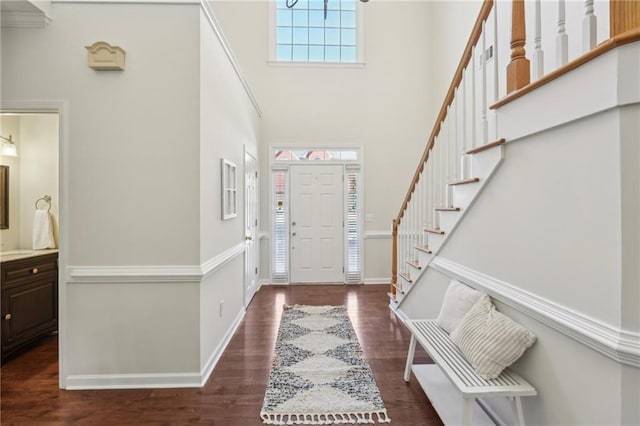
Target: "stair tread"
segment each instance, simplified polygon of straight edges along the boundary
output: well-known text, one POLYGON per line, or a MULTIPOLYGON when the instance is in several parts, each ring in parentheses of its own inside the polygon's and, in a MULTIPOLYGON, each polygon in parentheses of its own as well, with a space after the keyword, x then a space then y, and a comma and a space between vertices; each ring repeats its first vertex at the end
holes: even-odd
POLYGON ((410 265, 415 268, 419 270, 423 269, 417 261, 406 261, 407 264, 410 265))
POLYGON ((459 211, 461 210, 460 207, 439 207, 434 209, 437 211, 459 211))
POLYGON ((469 178, 467 179, 450 182, 448 185, 452 186, 461 185, 479 182, 481 180, 480 179, 476 177, 474 178, 469 178))
POLYGON ((492 148, 503 144, 507 141, 503 138, 500 139, 495 141, 484 145, 479 146, 470 150, 466 151, 466 154, 475 154, 492 148))
POLYGON ((432 251, 427 247, 429 246, 414 246, 414 248, 427 254, 432 254, 432 251))
MULTIPOLYGON (((400 276, 410 283, 414 283, 413 282, 409 276, 407 274, 403 273, 398 273, 399 277, 400 276)), ((400 290, 404 295, 404 293, 401 288, 400 290)), ((397 285, 396 288, 398 288, 397 285)))
POLYGON ((438 229, 428 228, 424 228, 425 233, 426 232, 438 234, 442 235, 445 233, 444 230, 438 229))

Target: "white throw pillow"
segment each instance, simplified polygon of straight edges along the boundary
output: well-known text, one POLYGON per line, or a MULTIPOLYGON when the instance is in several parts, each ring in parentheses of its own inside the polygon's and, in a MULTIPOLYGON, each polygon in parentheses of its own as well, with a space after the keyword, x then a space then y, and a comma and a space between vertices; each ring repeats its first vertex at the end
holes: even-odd
POLYGON ((436 320, 438 325, 448 333, 452 333, 458 326, 466 314, 480 297, 482 293, 455 280, 451 280, 444 296, 440 312, 436 320))
POLYGON ((535 342, 536 336, 526 329, 495 309, 488 295, 484 293, 465 316, 457 329, 451 334, 451 338, 457 345, 470 363, 480 376, 486 379, 492 379, 498 377, 504 369, 521 357, 525 350, 535 342))

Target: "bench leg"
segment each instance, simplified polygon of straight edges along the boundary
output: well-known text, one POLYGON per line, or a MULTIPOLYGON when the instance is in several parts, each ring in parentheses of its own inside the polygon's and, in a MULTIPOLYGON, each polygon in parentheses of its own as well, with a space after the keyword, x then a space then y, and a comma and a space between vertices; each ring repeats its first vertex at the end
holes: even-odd
POLYGON ((473 407, 475 402, 475 398, 464 398, 463 401, 463 412, 462 425, 464 426, 468 426, 472 424, 471 422, 472 418, 473 407))
POLYGON ((514 421, 515 419, 517 425, 521 426, 525 426, 525 425, 522 406, 520 397, 516 396, 511 398, 512 406, 514 413, 514 421))
POLYGON ((408 383, 410 379, 411 372, 411 368, 413 363, 414 356, 415 354, 416 340, 415 336, 412 334, 409 347, 407 358, 404 375, 404 381, 408 383))

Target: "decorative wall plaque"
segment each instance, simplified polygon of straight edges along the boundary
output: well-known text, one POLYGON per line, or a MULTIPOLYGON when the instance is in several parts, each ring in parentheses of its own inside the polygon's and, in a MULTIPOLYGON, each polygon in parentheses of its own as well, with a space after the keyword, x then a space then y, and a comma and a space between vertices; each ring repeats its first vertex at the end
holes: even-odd
POLYGON ((98 71, 107 70, 116 70, 121 71, 125 69, 125 51, 118 46, 112 46, 105 42, 99 41, 90 46, 86 46, 88 53, 88 66, 93 69, 98 71))

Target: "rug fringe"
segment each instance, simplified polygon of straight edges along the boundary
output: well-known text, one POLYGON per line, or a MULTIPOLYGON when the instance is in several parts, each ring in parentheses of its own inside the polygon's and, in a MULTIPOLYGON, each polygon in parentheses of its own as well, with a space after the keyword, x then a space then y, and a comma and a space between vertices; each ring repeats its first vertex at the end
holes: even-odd
POLYGON ((320 425, 343 424, 375 424, 374 415, 379 423, 390 423, 391 421, 387 414, 386 410, 380 410, 378 411, 355 413, 301 413, 279 414, 273 414, 261 412, 260 416, 265 424, 280 425, 320 425))

